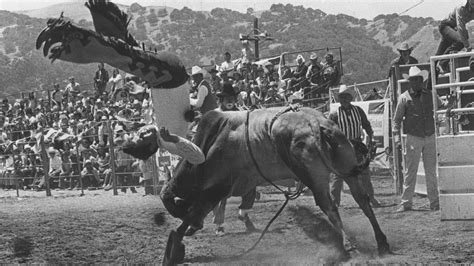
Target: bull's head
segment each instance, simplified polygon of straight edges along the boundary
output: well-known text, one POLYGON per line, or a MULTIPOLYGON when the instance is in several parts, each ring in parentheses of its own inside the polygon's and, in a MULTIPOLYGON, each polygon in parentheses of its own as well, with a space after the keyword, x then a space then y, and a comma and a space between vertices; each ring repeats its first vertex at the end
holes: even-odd
POLYGON ((146 160, 155 153, 156 153, 159 147, 158 140, 158 131, 156 127, 151 125, 147 125, 142 127, 136 132, 126 133, 124 127, 120 126, 115 130, 114 135, 114 144, 122 146, 124 152, 131 155, 136 158, 143 160, 146 160))

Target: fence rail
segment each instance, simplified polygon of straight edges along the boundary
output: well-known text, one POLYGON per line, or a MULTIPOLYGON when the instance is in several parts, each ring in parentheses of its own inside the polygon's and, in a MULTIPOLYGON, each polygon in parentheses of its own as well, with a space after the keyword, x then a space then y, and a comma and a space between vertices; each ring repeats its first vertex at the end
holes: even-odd
MULTIPOLYGON (((23 190, 45 190, 47 196, 51 196, 51 189, 58 188, 58 189, 81 190, 81 196, 85 190, 93 190, 100 189, 113 190, 114 195, 118 195, 118 190, 130 188, 134 192, 139 185, 139 179, 149 177, 144 182, 146 191, 152 191, 157 194, 161 185, 158 176, 159 165, 155 155, 149 158, 151 167, 144 169, 139 161, 128 155, 124 154, 120 147, 112 141, 114 136, 112 127, 118 120, 95 123, 94 127, 100 124, 105 126, 103 134, 108 136, 106 141, 101 146, 93 147, 81 143, 81 139, 86 138, 97 139, 103 137, 98 134, 87 133, 73 139, 71 147, 58 150, 51 150, 52 144, 50 140, 45 140, 46 132, 30 132, 29 136, 11 140, 7 143, 2 143, 2 151, 0 155, 0 189, 16 189, 18 198, 23 190)), ((7 136, 24 131, 6 131, 7 136)))

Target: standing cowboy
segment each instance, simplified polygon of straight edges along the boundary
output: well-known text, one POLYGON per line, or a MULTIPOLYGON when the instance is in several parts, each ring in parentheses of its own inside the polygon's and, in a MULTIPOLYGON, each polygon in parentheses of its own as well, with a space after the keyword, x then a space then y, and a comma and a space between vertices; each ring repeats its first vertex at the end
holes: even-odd
MULTIPOLYGON (((402 120, 404 125, 403 129, 407 136, 404 149, 405 163, 403 191, 401 201, 401 205, 396 212, 404 212, 412 209, 412 201, 414 193, 420 156, 423 155, 423 164, 425 173, 427 192, 431 210, 439 210, 439 200, 436 170, 435 123, 434 121, 432 92, 424 88, 424 83, 428 77, 428 72, 425 70, 421 71, 418 67, 414 66, 409 69, 408 75, 404 75, 409 82, 410 88, 400 95, 395 113, 393 131, 396 143, 400 144, 400 131, 402 120)), ((439 106, 443 105, 440 102, 439 106)))
POLYGON ((204 74, 208 73, 198 66, 194 66, 191 73, 194 86, 193 87, 193 92, 191 95, 190 103, 194 108, 199 110, 203 114, 209 111, 217 108, 217 102, 214 95, 212 93, 212 89, 210 83, 204 79, 204 74))
POLYGON ((397 66, 411 64, 417 64, 418 60, 410 55, 414 47, 410 47, 408 43, 406 42, 402 42, 399 48, 397 49, 400 54, 400 56, 392 61, 388 75, 389 78, 392 74, 392 70, 393 66, 397 66))
MULTIPOLYGON (((352 141, 362 142, 362 130, 364 130, 368 136, 368 147, 372 146, 373 135, 373 131, 371 126, 364 111, 359 107, 351 104, 351 102, 356 96, 353 88, 349 89, 346 85, 341 85, 339 91, 338 98, 339 96, 340 107, 329 114, 329 119, 335 122, 347 138, 352 141)), ((373 207, 380 207, 380 203, 375 199, 374 194, 373 186, 370 180, 370 173, 369 168, 366 168, 360 175, 359 179, 363 188, 365 189, 369 198, 370 202, 373 207)), ((334 176, 334 180, 331 184, 331 195, 337 206, 340 204, 340 197, 343 183, 343 179, 338 176, 334 176)), ((358 158, 359 161, 362 158, 358 158)))

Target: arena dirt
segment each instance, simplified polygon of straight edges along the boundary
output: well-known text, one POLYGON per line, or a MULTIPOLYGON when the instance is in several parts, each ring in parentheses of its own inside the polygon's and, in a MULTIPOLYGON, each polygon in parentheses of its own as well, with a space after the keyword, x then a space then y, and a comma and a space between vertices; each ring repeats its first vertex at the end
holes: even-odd
MULTIPOLYGON (((77 263, 161 263, 168 233, 179 225, 179 221, 168 215, 157 196, 143 196, 143 188, 136 194, 127 193, 113 196, 111 191, 85 191, 85 196, 79 196, 79 191, 52 191, 53 197, 46 198, 45 192, 21 191, 21 198, 16 198, 16 191, 0 191, 0 263, 43 263, 54 264, 77 263), (154 222, 155 213, 164 213, 159 226, 154 222)), ((378 257, 373 232, 369 222, 347 191, 343 192, 341 215, 347 232, 352 243, 357 246, 357 251, 351 253, 351 259, 343 263, 426 263, 433 262, 456 263, 474 263, 474 221, 440 221, 440 212, 433 212, 424 207, 428 199, 419 197, 415 199, 415 212, 395 213, 398 196, 394 195, 391 177, 373 178, 377 198, 388 207, 376 209, 375 213, 395 254, 383 257, 378 257)), ((203 229, 194 236, 185 239, 186 250, 185 263, 237 264, 273 264, 288 265, 329 263, 337 261, 340 254, 331 241, 332 231, 311 196, 305 195, 290 203, 255 250, 244 256, 239 256, 257 240, 259 233, 247 234, 243 223, 237 219, 237 209, 240 199, 232 198, 228 204, 224 236, 216 236, 209 216, 203 229)), ((283 196, 268 188, 260 188, 262 195, 250 216, 258 228, 263 228, 283 202, 283 196)))

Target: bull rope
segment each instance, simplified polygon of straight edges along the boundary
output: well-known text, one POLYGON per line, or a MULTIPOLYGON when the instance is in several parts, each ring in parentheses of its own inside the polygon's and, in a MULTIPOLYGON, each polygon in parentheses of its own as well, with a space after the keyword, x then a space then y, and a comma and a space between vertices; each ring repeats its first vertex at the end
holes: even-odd
MULTIPOLYGON (((242 256, 250 252, 255 249, 266 233, 271 225, 281 213, 284 209, 290 200, 296 199, 304 192, 303 185, 299 184, 296 192, 292 193, 290 191, 286 191, 282 189, 264 175, 258 164, 252 151, 251 146, 249 134, 249 123, 250 111, 248 111, 245 124, 246 130, 245 135, 247 147, 252 161, 261 177, 267 182, 274 186, 278 190, 283 193, 285 197, 285 201, 278 211, 268 223, 264 229, 255 243, 248 249, 239 256, 242 256)), ((291 105, 286 108, 278 112, 275 116, 271 121, 269 129, 271 131, 273 124, 276 120, 280 116, 285 113, 291 111, 297 112, 300 109, 296 106, 291 105)))

